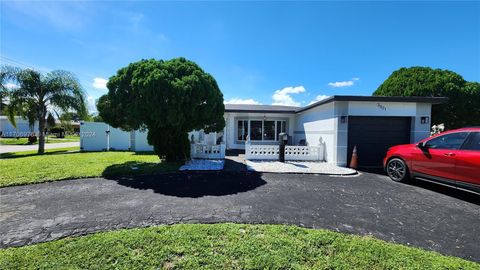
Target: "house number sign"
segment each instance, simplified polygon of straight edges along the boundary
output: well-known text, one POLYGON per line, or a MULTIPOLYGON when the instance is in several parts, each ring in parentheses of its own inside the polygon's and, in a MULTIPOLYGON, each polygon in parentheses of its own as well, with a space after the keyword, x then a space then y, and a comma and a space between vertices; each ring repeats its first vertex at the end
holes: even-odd
POLYGON ((387 107, 379 103, 377 103, 377 107, 384 111, 388 110, 387 109, 387 107))

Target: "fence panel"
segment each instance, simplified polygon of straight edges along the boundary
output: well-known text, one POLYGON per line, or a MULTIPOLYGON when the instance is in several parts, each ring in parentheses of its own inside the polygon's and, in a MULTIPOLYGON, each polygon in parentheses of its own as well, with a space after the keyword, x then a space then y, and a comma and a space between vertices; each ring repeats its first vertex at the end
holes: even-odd
POLYGON ((321 146, 286 146, 285 149, 285 160, 306 161, 322 161, 324 160, 323 151, 323 147, 321 146))
POLYGON ((202 144, 194 143, 196 144, 191 144, 191 158, 212 159, 224 159, 225 157, 225 144, 213 145, 202 144))
POLYGON ((279 146, 277 145, 253 145, 249 143, 246 143, 245 154, 245 158, 248 160, 278 160, 279 156, 279 146))
POLYGON ((152 145, 148 144, 147 135, 148 131, 142 131, 136 130, 134 134, 134 139, 132 142, 132 146, 133 144, 132 150, 139 152, 146 151, 152 151, 154 150, 152 145))
MULTIPOLYGON (((287 145, 285 148, 285 160, 296 161, 324 161, 324 150, 323 146, 291 146, 287 145)), ((279 145, 251 145, 250 143, 246 143, 245 152, 245 158, 248 160, 279 160, 279 145)))
POLYGON ((102 122, 82 122, 80 125, 80 149, 83 151, 101 151, 106 150, 107 146, 107 136, 106 132, 108 129, 108 125, 102 122))

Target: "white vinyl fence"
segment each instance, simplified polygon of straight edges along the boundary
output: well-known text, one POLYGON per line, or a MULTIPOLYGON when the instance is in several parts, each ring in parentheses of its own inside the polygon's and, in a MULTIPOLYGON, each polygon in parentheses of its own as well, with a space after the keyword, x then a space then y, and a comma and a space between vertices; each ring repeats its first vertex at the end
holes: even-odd
POLYGON ((214 145, 193 143, 195 144, 191 144, 191 158, 208 159, 224 159, 225 157, 225 144, 214 145))
POLYGON ((130 150, 130 132, 127 132, 120 129, 114 128, 105 123, 101 122, 82 122, 80 125, 80 149, 83 151, 93 151, 116 150, 130 150))
MULTIPOLYGON (((147 137, 147 131, 135 131, 129 132, 114 128, 107 124, 102 122, 82 122, 80 126, 80 149, 83 151, 98 151, 115 150, 144 151, 153 151, 153 146, 148 144, 147 137)), ((225 159, 225 144, 214 145, 203 143, 191 143, 191 158, 206 159, 225 159)), ((211 142, 215 143, 215 137, 212 136, 211 142)))
MULTIPOLYGON (((285 160, 296 161, 324 161, 324 146, 294 146, 286 145, 285 148, 285 160)), ((248 160, 279 160, 279 145, 253 145, 247 142, 245 149, 245 158, 248 160)))

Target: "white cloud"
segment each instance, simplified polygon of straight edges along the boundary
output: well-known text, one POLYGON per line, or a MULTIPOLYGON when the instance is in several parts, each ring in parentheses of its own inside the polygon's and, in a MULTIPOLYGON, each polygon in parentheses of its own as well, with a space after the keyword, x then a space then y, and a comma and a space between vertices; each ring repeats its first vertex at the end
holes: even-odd
POLYGON ((310 105, 322 100, 323 100, 330 97, 331 96, 323 95, 317 95, 315 99, 311 101, 308 105, 310 105))
POLYGON ((346 81, 332 82, 328 83, 328 85, 335 88, 344 87, 349 87, 354 85, 355 81, 357 81, 361 79, 357 77, 355 77, 350 80, 346 81))
POLYGON ((41 2, 39 1, 29 1, 31 2, 23 1, 2 1, 2 7, 5 3, 6 8, 11 10, 12 16, 21 17, 21 18, 28 17, 32 18, 41 23, 47 23, 56 28, 69 31, 81 29, 89 19, 91 14, 93 14, 89 3, 72 1, 62 1, 62 3, 54 1, 50 2, 46 1, 41 2))
POLYGON ((224 100, 224 104, 243 104, 256 105, 260 105, 262 104, 257 101, 256 101, 253 99, 248 99, 232 98, 232 99, 225 101, 224 100))
POLYGON ((97 112, 96 103, 96 99, 92 96, 88 96, 87 99, 87 108, 89 112, 89 113, 93 113, 97 112))
POLYGON ((302 86, 296 86, 294 87, 286 87, 282 89, 278 90, 276 90, 272 97, 273 101, 272 105, 276 105, 297 106, 301 106, 300 102, 298 102, 294 101, 291 95, 292 94, 297 94, 302 93, 306 91, 304 87, 302 86))
POLYGON ((92 86, 97 89, 103 90, 107 90, 107 86, 106 85, 108 81, 108 80, 103 78, 97 77, 98 78, 94 78, 93 81, 92 86))
POLYGON ((17 85, 13 83, 8 83, 4 85, 6 87, 4 88, 11 89, 18 88, 18 85, 17 85))

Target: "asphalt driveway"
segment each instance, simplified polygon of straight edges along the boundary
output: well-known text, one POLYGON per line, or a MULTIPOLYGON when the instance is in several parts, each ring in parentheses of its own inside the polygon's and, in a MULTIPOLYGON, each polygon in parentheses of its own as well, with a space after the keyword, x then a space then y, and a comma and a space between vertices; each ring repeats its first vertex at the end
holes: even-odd
POLYGON ((291 175, 222 172, 194 174, 184 173, 104 179, 100 178, 62 181, 24 186, 0 188, 0 247, 17 246, 52 240, 72 235, 80 235, 98 231, 163 224, 184 223, 209 223, 224 222, 292 224, 315 228, 324 228, 354 234, 371 235, 385 240, 423 248, 480 262, 480 200, 477 196, 428 184, 418 186, 395 183, 381 175, 366 173, 353 177, 336 177, 309 175, 291 175))

